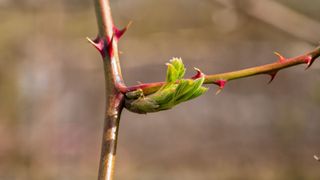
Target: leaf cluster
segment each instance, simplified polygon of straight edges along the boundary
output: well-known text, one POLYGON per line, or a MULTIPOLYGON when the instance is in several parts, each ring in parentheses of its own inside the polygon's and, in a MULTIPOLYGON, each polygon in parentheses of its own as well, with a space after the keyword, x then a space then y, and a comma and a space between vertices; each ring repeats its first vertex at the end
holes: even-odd
POLYGON ((125 107, 129 110, 133 112, 145 114, 145 113, 154 112, 170 109, 176 105, 181 103, 195 98, 205 93, 208 89, 202 86, 204 81, 204 77, 203 75, 195 79, 183 79, 186 69, 183 63, 181 58, 174 58, 170 60, 170 63, 167 63, 167 71, 165 84, 158 90, 154 93, 144 97, 143 91, 140 89, 132 92, 126 93, 126 98, 125 107))

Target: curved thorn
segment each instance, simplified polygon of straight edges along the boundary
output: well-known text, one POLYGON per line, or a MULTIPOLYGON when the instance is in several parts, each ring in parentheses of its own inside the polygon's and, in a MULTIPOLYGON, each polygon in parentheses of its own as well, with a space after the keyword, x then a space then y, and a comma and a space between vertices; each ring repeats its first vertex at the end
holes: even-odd
POLYGON ((225 86, 227 81, 225 80, 219 80, 215 82, 219 87, 220 88, 216 91, 216 95, 217 95, 222 91, 225 86))
POLYGON ((269 84, 274 80, 278 72, 274 72, 267 74, 271 76, 271 78, 268 83, 269 84))
POLYGON ((97 49, 97 50, 101 51, 102 49, 102 44, 100 44, 100 42, 97 37, 95 40, 93 40, 88 37, 86 37, 87 41, 97 49))
POLYGON ((201 72, 201 70, 195 67, 194 66, 194 71, 195 69, 196 73, 194 76, 193 75, 191 79, 196 79, 200 78, 204 76, 204 73, 201 72))
POLYGON ((314 157, 314 159, 320 162, 320 158, 316 155, 312 156, 314 157))
POLYGON ((104 51, 105 45, 104 40, 98 36, 97 38, 93 40, 88 37, 86 37, 87 41, 97 49, 104 58, 105 54, 104 51))
POLYGON ((120 39, 124 34, 130 27, 132 23, 132 21, 130 21, 123 29, 119 30, 118 28, 114 27, 114 33, 117 39, 120 39))
POLYGON ((279 53, 278 52, 274 52, 275 55, 279 57, 279 62, 285 62, 286 60, 286 58, 279 53))
POLYGON ((306 70, 311 67, 312 63, 313 65, 314 60, 311 56, 307 56, 305 59, 305 61, 307 65, 308 66, 304 69, 306 70))

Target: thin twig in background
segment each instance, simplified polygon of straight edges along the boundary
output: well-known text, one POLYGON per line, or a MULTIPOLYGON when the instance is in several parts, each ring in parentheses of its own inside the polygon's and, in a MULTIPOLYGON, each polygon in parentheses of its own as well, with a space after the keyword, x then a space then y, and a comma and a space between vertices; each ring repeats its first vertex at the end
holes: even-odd
POLYGON ((317 21, 276 1, 272 0, 245 0, 240 2, 236 1, 214 0, 217 2, 229 8, 238 8, 236 3, 241 3, 239 7, 240 7, 240 11, 250 16, 268 24, 281 30, 293 36, 312 44, 317 44, 320 39, 315 39, 315 37, 320 37, 320 22, 317 21))

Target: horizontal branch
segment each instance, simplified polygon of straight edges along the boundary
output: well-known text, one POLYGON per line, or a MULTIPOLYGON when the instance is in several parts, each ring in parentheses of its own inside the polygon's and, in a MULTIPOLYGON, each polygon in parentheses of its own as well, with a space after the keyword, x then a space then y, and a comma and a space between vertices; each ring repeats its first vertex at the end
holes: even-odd
MULTIPOLYGON (((266 74, 271 76, 270 83, 274 79, 278 71, 289 67, 294 66, 301 64, 308 64, 306 69, 310 67, 313 63, 320 55, 320 47, 317 48, 310 52, 300 56, 292 58, 287 59, 282 56, 278 53, 274 53, 280 58, 277 62, 260 66, 248 68, 241 70, 228 72, 224 73, 209 75, 205 75, 205 79, 204 84, 215 84, 219 86, 221 90, 227 82, 233 80, 253 76, 261 74, 266 74)), ((145 95, 151 94, 159 89, 165 82, 155 82, 153 83, 149 83, 141 84, 129 87, 126 90, 126 92, 134 91, 138 89, 142 89, 145 95)))

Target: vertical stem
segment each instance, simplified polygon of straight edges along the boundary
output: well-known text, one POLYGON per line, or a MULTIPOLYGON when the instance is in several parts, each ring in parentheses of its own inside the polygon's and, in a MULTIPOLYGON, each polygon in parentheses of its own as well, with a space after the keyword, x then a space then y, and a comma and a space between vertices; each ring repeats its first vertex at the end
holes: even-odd
POLYGON ((100 163, 99 169, 98 180, 112 180, 113 178, 117 144, 119 127, 120 119, 121 112, 123 108, 124 95, 117 89, 124 86, 121 71, 119 60, 118 47, 118 38, 114 38, 115 30, 112 18, 109 0, 94 0, 95 7, 97 20, 99 31, 97 39, 101 41, 103 45, 99 50, 103 57, 104 68, 105 72, 106 96, 106 111, 104 125, 100 163))
POLYGON ((97 20, 99 31, 99 35, 102 36, 106 36, 111 37, 113 34, 113 21, 112 19, 110 5, 109 0, 94 0, 95 8, 96 12, 97 20))
POLYGON ((104 63, 106 63, 110 64, 110 68, 106 69, 107 70, 111 72, 112 76, 109 76, 112 78, 113 84, 116 88, 124 86, 121 70, 119 58, 118 45, 118 38, 113 36, 115 35, 114 29, 116 28, 113 23, 113 22, 109 0, 94 0, 95 4, 96 14, 99 31, 99 33, 98 37, 104 40, 108 43, 111 43, 107 46, 111 46, 112 51, 111 55, 107 48, 104 49, 105 53, 108 53, 108 55, 104 57, 104 63))
POLYGON ((102 142, 101 154, 100 161, 98 180, 112 180, 113 178, 114 172, 114 168, 116 153, 117 144, 119 128, 120 118, 121 113, 123 106, 123 94, 120 93, 115 96, 109 96, 107 101, 108 105, 106 112, 102 142))

